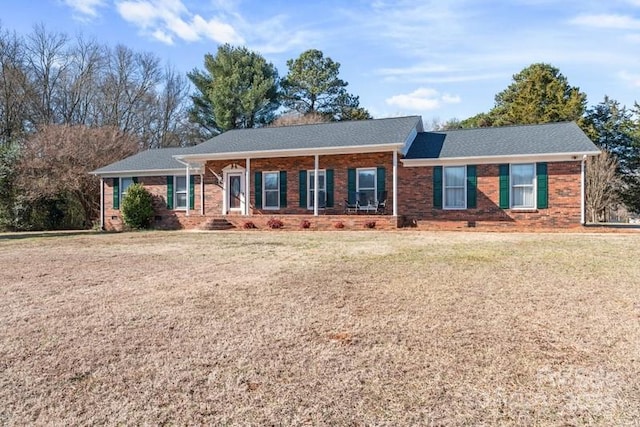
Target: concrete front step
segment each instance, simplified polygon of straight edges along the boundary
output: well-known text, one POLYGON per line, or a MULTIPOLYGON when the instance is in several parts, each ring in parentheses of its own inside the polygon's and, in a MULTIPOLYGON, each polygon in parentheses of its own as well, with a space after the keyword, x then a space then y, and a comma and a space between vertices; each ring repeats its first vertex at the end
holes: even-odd
POLYGON ((212 218, 204 223, 201 228, 205 230, 227 230, 235 228, 235 225, 223 218, 212 218))

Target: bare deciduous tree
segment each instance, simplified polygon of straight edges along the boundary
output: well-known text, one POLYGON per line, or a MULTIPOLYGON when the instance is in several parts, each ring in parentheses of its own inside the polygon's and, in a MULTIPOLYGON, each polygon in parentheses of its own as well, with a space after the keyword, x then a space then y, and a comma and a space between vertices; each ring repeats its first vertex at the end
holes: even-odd
POLYGON ((116 127, 91 128, 86 126, 46 125, 40 129, 24 143, 18 169, 18 184, 26 198, 33 201, 57 197, 62 194, 75 200, 81 205, 85 215, 85 225, 89 226, 92 220, 96 218, 99 211, 99 179, 88 174, 93 170, 133 154, 138 150, 139 142, 116 127))
POLYGON ((315 112, 305 114, 301 114, 295 111, 291 111, 284 114, 275 119, 270 125, 270 127, 277 127, 308 124, 325 123, 330 122, 331 118, 325 115, 315 112))
POLYGON ((606 221, 606 210, 615 206, 618 202, 618 191, 621 181, 617 171, 617 160, 608 151, 603 151, 600 155, 591 157, 587 160, 586 169, 586 200, 587 216, 591 222, 606 221))

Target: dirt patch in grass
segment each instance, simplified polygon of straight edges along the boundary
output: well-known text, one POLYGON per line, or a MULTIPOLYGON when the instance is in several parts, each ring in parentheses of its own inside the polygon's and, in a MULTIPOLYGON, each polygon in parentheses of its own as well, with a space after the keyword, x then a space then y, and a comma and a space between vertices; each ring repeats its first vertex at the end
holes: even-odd
POLYGON ((637 425, 640 415, 640 244, 634 235, 568 234, 429 233, 397 232, 197 233, 138 233, 41 237, 0 240, 0 424, 105 424, 462 425, 637 425))

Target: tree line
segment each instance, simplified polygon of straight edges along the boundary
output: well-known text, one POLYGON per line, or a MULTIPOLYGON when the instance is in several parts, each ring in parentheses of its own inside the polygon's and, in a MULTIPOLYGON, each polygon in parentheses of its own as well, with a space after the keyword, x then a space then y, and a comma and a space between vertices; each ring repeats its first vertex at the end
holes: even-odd
POLYGON ((549 64, 534 63, 513 76, 513 81, 507 88, 496 95, 494 107, 485 113, 481 113, 461 121, 456 119, 441 123, 435 121, 431 126, 437 130, 548 123, 552 122, 575 121, 589 137, 603 152, 600 156, 589 158, 587 165, 587 187, 586 198, 588 221, 593 222, 606 221, 618 219, 620 210, 640 214, 640 105, 636 101, 630 109, 606 95, 601 103, 587 107, 587 95, 575 86, 571 86, 559 69, 549 64))
POLYGON ((259 54, 244 47, 221 45, 215 54, 204 55, 204 70, 195 69, 184 75, 149 52, 136 52, 123 45, 111 47, 81 36, 70 37, 64 33, 50 31, 43 25, 36 25, 30 33, 24 36, 4 30, 0 24, 0 230, 89 228, 99 214, 99 180, 87 173, 141 150, 164 147, 192 145, 230 129, 350 119, 370 119, 369 113, 359 105, 359 98, 346 90, 348 83, 339 78, 339 64, 318 50, 310 50, 287 62, 290 72, 281 79, 275 67, 259 54))

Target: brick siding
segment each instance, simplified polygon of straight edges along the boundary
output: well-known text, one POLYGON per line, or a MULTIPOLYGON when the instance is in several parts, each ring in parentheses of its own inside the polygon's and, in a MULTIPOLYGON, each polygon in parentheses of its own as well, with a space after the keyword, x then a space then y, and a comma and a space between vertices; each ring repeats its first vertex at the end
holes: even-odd
MULTIPOLYGON (((223 192, 214 173, 223 176, 223 169, 235 164, 240 168, 245 168, 246 160, 241 159, 207 162, 204 169, 204 210, 201 212, 201 195, 200 176, 195 176, 195 205, 187 217, 183 210, 167 210, 166 205, 166 176, 138 177, 138 182, 142 183, 154 196, 154 204, 156 211, 154 226, 161 229, 200 228, 212 218, 227 217, 237 228, 242 228, 246 221, 251 221, 259 228, 268 228, 265 223, 274 216, 285 222, 285 229, 300 229, 301 220, 308 219, 312 224, 311 229, 333 229, 336 222, 342 222, 347 229, 363 229, 366 222, 376 221, 376 228, 393 228, 397 226, 414 226, 423 229, 462 228, 472 227, 533 229, 538 228, 564 228, 580 225, 580 161, 548 163, 548 174, 549 208, 523 211, 499 208, 499 182, 498 165, 477 165, 477 208, 462 210, 446 210, 433 208, 433 167, 404 167, 398 162, 398 219, 392 217, 393 196, 392 152, 319 156, 319 169, 334 169, 334 207, 321 211, 321 216, 313 217, 313 211, 299 206, 299 170, 314 170, 314 156, 279 158, 252 159, 250 163, 250 203, 252 215, 248 217, 236 212, 223 212, 223 192), (344 200, 348 198, 347 177, 348 168, 382 167, 386 169, 385 188, 388 193, 387 204, 387 216, 355 215, 343 216, 344 200), (287 207, 276 210, 255 209, 254 174, 259 171, 287 171, 287 207)), ((123 226, 120 210, 113 209, 113 186, 111 178, 104 178, 105 215, 105 230, 122 230, 123 226)))

